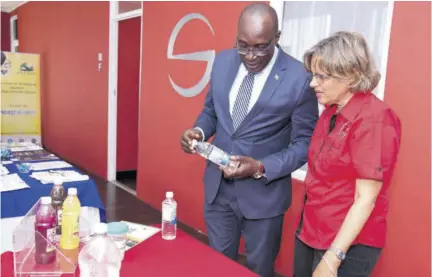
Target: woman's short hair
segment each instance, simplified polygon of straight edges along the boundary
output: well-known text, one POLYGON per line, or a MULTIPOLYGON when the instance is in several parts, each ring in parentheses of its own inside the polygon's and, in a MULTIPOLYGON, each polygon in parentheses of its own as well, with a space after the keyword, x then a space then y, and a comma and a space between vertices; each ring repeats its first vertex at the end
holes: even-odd
POLYGON ((304 62, 306 69, 310 71, 313 66, 322 70, 328 75, 338 77, 350 77, 354 78, 354 82, 350 86, 352 91, 358 91, 362 92, 371 91, 378 85, 381 75, 377 70, 373 57, 363 36, 359 33, 342 31, 335 33, 329 37, 320 41, 306 52, 303 57, 304 62), (315 65, 311 64, 314 59, 315 65))

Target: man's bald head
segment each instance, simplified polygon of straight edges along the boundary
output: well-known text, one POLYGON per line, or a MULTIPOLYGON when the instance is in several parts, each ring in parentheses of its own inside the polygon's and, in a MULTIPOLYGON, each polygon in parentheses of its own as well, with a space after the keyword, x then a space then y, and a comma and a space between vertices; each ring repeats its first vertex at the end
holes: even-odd
POLYGON ((250 21, 255 21, 253 22, 262 21, 263 25, 264 25, 270 29, 273 34, 271 35, 276 35, 279 30, 277 13, 270 5, 263 3, 253 3, 253 4, 246 6, 242 12, 240 16, 238 24, 240 29, 241 25, 250 23, 250 21))
POLYGON ((276 12, 273 8, 266 4, 260 3, 255 3, 247 6, 241 13, 238 24, 237 41, 236 48, 237 46, 242 62, 248 71, 256 73, 261 71, 265 68, 272 58, 279 40, 280 34, 278 24, 278 20, 276 12))

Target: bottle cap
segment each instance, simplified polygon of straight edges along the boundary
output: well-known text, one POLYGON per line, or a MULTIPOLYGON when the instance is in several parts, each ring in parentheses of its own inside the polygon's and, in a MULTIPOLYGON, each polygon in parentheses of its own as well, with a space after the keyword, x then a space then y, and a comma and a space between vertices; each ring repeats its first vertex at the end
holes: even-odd
POLYGON ((174 195, 173 192, 169 191, 170 192, 166 192, 166 198, 173 198, 174 195))
POLYGON ((123 222, 112 222, 107 224, 107 233, 110 235, 125 235, 129 230, 129 228, 127 224, 123 222))
POLYGON ((62 185, 63 183, 61 179, 57 178, 54 180, 54 185, 62 185))
POLYGON ((94 233, 99 234, 103 234, 107 233, 107 224, 103 223, 99 223, 94 226, 94 233))
POLYGON ((45 205, 53 203, 52 202, 52 201, 51 197, 47 196, 45 197, 41 197, 41 203, 45 205))
POLYGON ((196 147, 198 143, 198 141, 194 139, 193 141, 192 139, 191 145, 192 147, 196 147))
POLYGON ((77 188, 69 188, 68 191, 68 195, 74 195, 72 196, 77 195, 77 188))

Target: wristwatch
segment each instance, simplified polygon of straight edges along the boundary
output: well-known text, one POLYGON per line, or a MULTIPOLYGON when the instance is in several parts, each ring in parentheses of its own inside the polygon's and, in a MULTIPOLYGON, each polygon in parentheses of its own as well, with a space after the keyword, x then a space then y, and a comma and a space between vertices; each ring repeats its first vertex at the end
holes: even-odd
POLYGON ((258 161, 259 166, 257 171, 253 176, 254 179, 259 179, 263 177, 264 173, 264 167, 261 161, 258 161))
POLYGON ((346 258, 346 254, 340 249, 336 248, 332 246, 328 249, 331 251, 336 255, 338 259, 342 261, 346 258))

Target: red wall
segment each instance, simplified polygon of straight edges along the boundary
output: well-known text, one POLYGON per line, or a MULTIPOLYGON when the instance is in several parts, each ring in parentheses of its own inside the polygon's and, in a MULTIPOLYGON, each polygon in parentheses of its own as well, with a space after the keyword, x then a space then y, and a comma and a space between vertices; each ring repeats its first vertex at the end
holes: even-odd
POLYGON ((138 134, 139 83, 139 74, 141 47, 140 43, 141 33, 141 17, 118 22, 119 24, 118 66, 118 85, 117 120, 117 171, 137 170, 138 134))
POLYGON ((11 47, 10 32, 10 14, 3 12, 1 12, 1 51, 10 51, 11 47))
POLYGON ((198 157, 186 155, 181 151, 179 142, 180 136, 183 130, 192 126, 202 106, 205 93, 201 93, 198 97, 186 98, 177 94, 170 86, 168 73, 177 84, 183 87, 189 87, 194 85, 199 81, 205 70, 206 62, 167 60, 167 48, 170 35, 177 22, 185 15, 191 12, 200 13, 208 19, 214 31, 214 37, 205 23, 199 20, 193 20, 187 23, 180 32, 175 45, 175 54, 189 53, 214 49, 218 51, 232 46, 235 40, 237 19, 246 2, 143 2, 143 12, 142 83, 141 91, 140 114, 137 196, 151 205, 159 209, 166 191, 172 190, 180 204, 178 213, 180 220, 200 230, 204 230, 203 213, 203 187, 201 180, 204 168, 204 161, 198 157))
POLYGON ((100 176, 105 178, 107 169, 107 136, 108 82, 109 2, 47 2, 30 2, 25 4, 17 9, 19 34, 20 52, 37 53, 41 54, 42 132, 44 146, 71 161, 100 176), (101 72, 98 72, 98 53, 103 53, 103 66, 101 72))
MULTIPOLYGON (((197 97, 187 98, 178 95, 170 86, 168 74, 181 86, 188 87, 199 81, 205 69, 205 62, 175 61, 167 59, 168 38, 177 21, 188 13, 200 13, 207 17, 214 29, 214 37, 203 22, 191 21, 180 31, 175 48, 175 54, 232 47, 235 37, 237 19, 240 11, 246 3, 237 2, 223 3, 168 3, 144 2, 142 63, 143 63, 140 115, 139 150, 138 197, 160 210, 165 191, 172 190, 179 203, 178 215, 180 220, 200 230, 205 230, 203 215, 203 187, 202 180, 204 161, 199 157, 183 154, 178 141, 183 130, 190 127, 201 109, 206 90, 197 97)), ((431 221, 430 196, 430 154, 431 96, 430 75, 430 34, 430 3, 411 3, 395 2, 385 101, 389 103, 401 117, 403 128, 402 149, 391 191, 391 204, 388 226, 388 244, 374 274, 375 277, 402 276, 430 277, 430 225, 431 221)), ((292 277, 293 246, 294 234, 303 197, 304 189, 302 182, 293 182, 293 203, 285 218, 283 242, 276 266, 279 272, 292 277)))
POLYGON ((402 142, 399 160, 390 192, 391 198, 388 222, 388 242, 374 276, 404 276, 427 277, 431 276, 431 255, 430 251, 431 241, 431 77, 431 3, 425 2, 395 2, 388 61, 385 101, 393 107, 400 117, 402 122, 402 142))
MULTIPOLYGON (((138 192, 138 197, 159 209, 166 190, 173 190, 179 203, 179 220, 205 232, 203 217, 203 185, 201 180, 205 163, 200 157, 185 155, 180 151, 179 140, 182 131, 192 125, 202 106, 206 90, 197 97, 187 98, 178 95, 169 84, 168 73, 180 86, 187 87, 193 85, 200 79, 205 69, 205 62, 167 60, 167 48, 169 36, 177 21, 186 14, 192 12, 200 13, 207 17, 214 30, 214 37, 204 23, 195 20, 188 23, 181 31, 175 46, 175 53, 184 53, 214 49, 218 51, 232 46, 235 39, 237 18, 246 2, 144 2, 142 64, 142 78, 140 110, 138 192)), ((20 52, 41 53, 42 71, 41 75, 43 139, 45 145, 70 160, 101 176, 106 176, 107 142, 108 30, 108 2, 38 2, 26 4, 18 8, 20 40, 20 52), (97 52, 103 52, 104 60, 102 72, 97 71, 97 52)), ((430 2, 395 2, 386 85, 385 101, 389 103, 401 117, 403 130, 401 153, 392 185, 389 219, 388 243, 373 277, 402 276, 430 277, 430 225, 431 221, 430 192, 431 93, 430 76, 431 45, 430 2)), ((300 182, 293 182, 293 205, 286 215, 282 248, 277 263, 277 269, 287 276, 291 276, 293 233, 296 226, 304 188, 300 182)))

